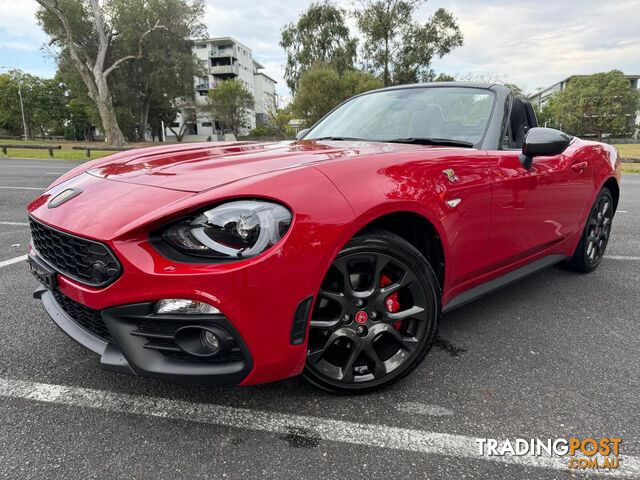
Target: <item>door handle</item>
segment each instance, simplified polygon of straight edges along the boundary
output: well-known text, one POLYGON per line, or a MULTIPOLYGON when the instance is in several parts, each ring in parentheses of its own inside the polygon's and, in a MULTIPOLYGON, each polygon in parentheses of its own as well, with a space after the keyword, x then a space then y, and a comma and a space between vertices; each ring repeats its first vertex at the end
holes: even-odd
POLYGON ((588 167, 588 163, 585 161, 581 162, 578 162, 573 164, 571 167, 574 171, 581 173, 583 171, 588 167))

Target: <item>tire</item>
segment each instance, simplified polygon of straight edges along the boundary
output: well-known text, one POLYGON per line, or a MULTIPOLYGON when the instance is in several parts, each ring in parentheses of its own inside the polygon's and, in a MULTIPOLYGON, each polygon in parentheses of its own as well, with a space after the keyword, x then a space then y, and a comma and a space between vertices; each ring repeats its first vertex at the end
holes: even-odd
POLYGON ((307 362, 303 374, 304 378, 319 388, 336 393, 366 393, 386 387, 406 376, 421 363, 433 344, 438 329, 441 312, 441 293, 435 274, 424 256, 406 240, 386 230, 372 229, 351 239, 339 253, 326 274, 316 298, 310 322, 307 362))
POLYGON ((567 266, 572 270, 583 273, 587 273, 596 269, 600 263, 604 255, 609 239, 614 212, 612 195, 608 188, 603 187, 597 196, 591 209, 584 228, 579 242, 572 256, 567 262, 567 266))

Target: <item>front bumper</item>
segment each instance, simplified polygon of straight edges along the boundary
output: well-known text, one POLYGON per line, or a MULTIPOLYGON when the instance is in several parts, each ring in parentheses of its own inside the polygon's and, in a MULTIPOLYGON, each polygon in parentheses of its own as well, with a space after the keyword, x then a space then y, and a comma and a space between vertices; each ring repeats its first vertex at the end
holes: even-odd
POLYGON ((251 370, 253 362, 247 346, 228 320, 221 315, 191 315, 187 318, 177 315, 158 315, 153 313, 154 302, 148 302, 108 308, 98 312, 75 302, 59 292, 40 285, 34 292, 34 297, 41 299, 47 312, 60 329, 77 342, 101 356, 100 362, 103 369, 119 373, 137 375, 171 381, 190 381, 199 383, 236 384, 242 383, 251 370), (221 353, 209 359, 203 359, 191 356, 181 351, 172 340, 173 332, 183 326, 205 326, 215 329, 222 343, 221 353))

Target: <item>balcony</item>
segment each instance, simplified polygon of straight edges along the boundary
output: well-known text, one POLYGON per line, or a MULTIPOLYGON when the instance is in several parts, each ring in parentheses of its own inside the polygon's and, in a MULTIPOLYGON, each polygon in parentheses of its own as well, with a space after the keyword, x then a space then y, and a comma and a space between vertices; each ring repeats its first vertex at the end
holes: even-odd
POLYGON ((235 45, 231 47, 219 48, 214 48, 209 51, 209 57, 211 58, 232 57, 238 59, 237 48, 235 45))
POLYGON ((236 65, 228 65, 210 66, 210 73, 214 75, 221 76, 239 76, 239 67, 236 63, 236 65))

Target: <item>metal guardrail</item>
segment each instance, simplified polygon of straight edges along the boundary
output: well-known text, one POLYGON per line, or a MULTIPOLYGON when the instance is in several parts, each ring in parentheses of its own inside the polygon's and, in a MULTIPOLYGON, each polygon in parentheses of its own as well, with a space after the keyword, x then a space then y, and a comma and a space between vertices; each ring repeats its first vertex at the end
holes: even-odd
POLYGON ((101 151, 125 151, 137 148, 135 147, 124 147, 110 146, 112 147, 107 146, 103 147, 97 146, 72 146, 72 150, 85 150, 87 158, 90 158, 92 150, 101 151))
POLYGON ((49 156, 53 158, 53 150, 60 150, 62 146, 58 145, 43 145, 23 144, 25 145, 17 144, 0 144, 0 149, 1 147, 3 155, 8 155, 7 149, 11 148, 16 149, 31 149, 48 150, 49 156))

